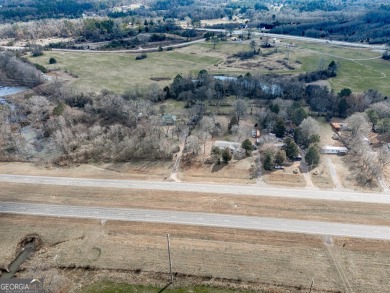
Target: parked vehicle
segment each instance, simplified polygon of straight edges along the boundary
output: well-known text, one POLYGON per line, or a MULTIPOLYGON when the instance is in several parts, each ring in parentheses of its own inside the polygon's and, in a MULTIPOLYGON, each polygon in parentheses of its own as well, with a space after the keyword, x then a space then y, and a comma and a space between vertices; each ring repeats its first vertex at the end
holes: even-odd
POLYGON ((294 159, 294 161, 301 161, 302 159, 301 155, 297 155, 294 159))

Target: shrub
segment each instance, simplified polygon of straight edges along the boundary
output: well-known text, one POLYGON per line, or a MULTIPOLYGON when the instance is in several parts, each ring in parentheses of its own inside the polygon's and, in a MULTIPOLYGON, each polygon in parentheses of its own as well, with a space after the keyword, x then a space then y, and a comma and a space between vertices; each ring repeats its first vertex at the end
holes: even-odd
POLYGON ((259 55, 259 52, 254 51, 250 50, 252 51, 242 51, 235 54, 233 56, 240 59, 241 60, 245 60, 250 59, 257 55, 259 55))
POLYGON ((47 68, 42 65, 38 64, 34 64, 34 65, 36 68, 37 69, 42 72, 45 73, 46 73, 48 72, 47 68))
POLYGON ((152 34, 149 40, 151 42, 157 42, 166 40, 166 35, 164 34, 159 34, 153 33, 155 34, 152 34))
POLYGON ((49 64, 56 64, 57 62, 58 61, 54 58, 52 56, 49 60, 49 64))
POLYGON ((273 155, 272 152, 267 151, 264 156, 263 167, 266 170, 272 170, 274 163, 273 155))
POLYGON ((145 53, 140 54, 142 55, 137 55, 135 59, 135 60, 139 60, 146 59, 147 58, 147 54, 145 53))
POLYGON ((242 148, 245 149, 246 153, 246 155, 249 155, 250 153, 253 149, 252 142, 248 139, 247 139, 243 141, 242 144, 242 148))
POLYGON ((35 50, 31 52, 33 58, 34 57, 38 57, 43 55, 43 54, 42 50, 35 50))
POLYGON ((276 153, 275 158, 275 164, 279 165, 283 165, 287 159, 285 150, 280 150, 276 153))
POLYGON ((232 158, 232 154, 230 149, 229 148, 225 148, 223 152, 222 153, 222 158, 225 163, 228 163, 232 158))
POLYGON ((62 114, 65 109, 65 104, 61 102, 53 109, 53 115, 58 116, 62 115, 62 114))

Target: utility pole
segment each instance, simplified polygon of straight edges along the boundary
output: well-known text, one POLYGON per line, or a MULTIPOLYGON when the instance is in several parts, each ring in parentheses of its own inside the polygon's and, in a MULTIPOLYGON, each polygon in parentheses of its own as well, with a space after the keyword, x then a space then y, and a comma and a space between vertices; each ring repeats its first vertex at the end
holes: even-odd
POLYGON ((167 235, 168 251, 169 266, 170 274, 170 283, 173 284, 173 280, 172 267, 171 255, 170 248, 170 237, 168 233, 167 235))
POLYGON ((168 284, 157 293, 161 293, 166 290, 169 286, 173 284, 173 280, 172 265, 170 249, 170 237, 168 233, 167 235, 168 252, 169 267, 170 279, 170 280, 168 284))
POLYGON ((314 279, 312 279, 309 291, 309 293, 311 293, 314 282, 314 279))

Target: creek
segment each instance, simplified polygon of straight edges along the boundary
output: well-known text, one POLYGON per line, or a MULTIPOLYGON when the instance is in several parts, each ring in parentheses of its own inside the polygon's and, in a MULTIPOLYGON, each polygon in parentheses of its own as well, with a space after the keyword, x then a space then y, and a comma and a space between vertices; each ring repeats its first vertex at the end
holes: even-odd
POLYGON ((34 241, 31 241, 26 243, 22 250, 15 259, 8 267, 9 272, 3 272, 1 276, 0 275, 0 279, 11 279, 19 269, 22 264, 28 259, 35 250, 35 245, 34 241))

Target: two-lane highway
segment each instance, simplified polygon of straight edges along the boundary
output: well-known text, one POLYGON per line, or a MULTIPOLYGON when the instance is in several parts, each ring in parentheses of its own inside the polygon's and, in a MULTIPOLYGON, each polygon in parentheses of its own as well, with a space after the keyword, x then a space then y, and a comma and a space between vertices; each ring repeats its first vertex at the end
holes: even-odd
POLYGON ((303 199, 340 201, 369 203, 390 204, 390 194, 380 193, 362 193, 350 191, 342 191, 306 189, 282 188, 262 186, 253 184, 241 185, 216 184, 206 183, 172 182, 152 181, 130 180, 97 179, 61 177, 38 176, 16 175, 0 174, 0 182, 52 185, 67 186, 92 187, 103 188, 123 188, 147 190, 155 190, 191 192, 201 192, 231 195, 235 196, 246 195, 272 197, 277 197, 303 199))
MULTIPOLYGON (((110 220, 148 222, 192 225, 253 230, 259 230, 349 237, 390 240, 390 226, 361 225, 276 218, 254 217, 223 214, 184 212, 160 210, 131 209, 100 207, 58 205, 6 202, 0 202, 0 214, 16 214, 59 217, 88 218, 110 220)), ((34 184, 104 188, 115 188, 155 190, 157 195, 159 191, 201 192, 238 196, 245 195, 320 200, 390 204, 390 195, 382 193, 360 193, 349 191, 327 191, 312 189, 294 189, 267 187, 256 185, 235 185, 203 183, 187 183, 129 180, 99 179, 60 177, 16 175, 0 174, 0 182, 12 183, 29 185, 34 184)), ((23 199, 22 193, 19 198, 23 199)))
POLYGON ((390 227, 382 226, 360 225, 296 220, 288 219, 242 216, 221 214, 167 211, 139 209, 132 209, 60 205, 2 202, 0 204, 0 214, 18 214, 40 216, 81 218, 125 221, 162 223, 188 225, 256 230, 323 235, 384 240, 390 240, 390 227))

